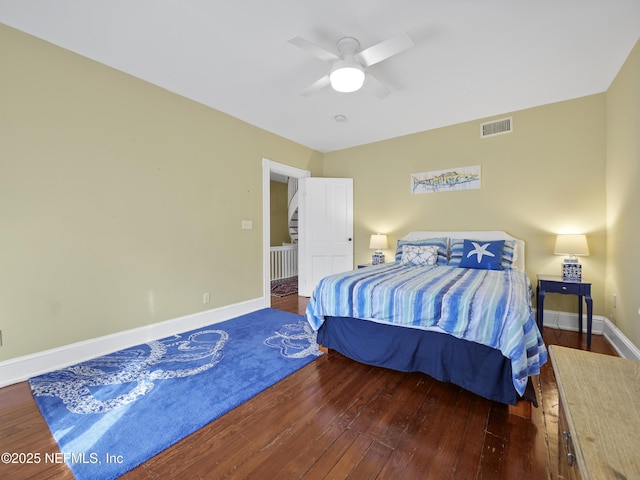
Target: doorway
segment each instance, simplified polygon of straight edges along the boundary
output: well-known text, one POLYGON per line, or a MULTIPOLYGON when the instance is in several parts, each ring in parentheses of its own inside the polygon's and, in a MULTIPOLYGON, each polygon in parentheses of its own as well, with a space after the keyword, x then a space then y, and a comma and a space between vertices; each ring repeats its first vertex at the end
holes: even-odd
POLYGON ((270 257, 271 230, 270 211, 270 207, 271 181, 272 177, 283 177, 302 178, 311 176, 311 171, 300 169, 272 161, 263 157, 262 166, 263 172, 262 176, 263 184, 263 285, 263 291, 266 309, 271 307, 270 257))

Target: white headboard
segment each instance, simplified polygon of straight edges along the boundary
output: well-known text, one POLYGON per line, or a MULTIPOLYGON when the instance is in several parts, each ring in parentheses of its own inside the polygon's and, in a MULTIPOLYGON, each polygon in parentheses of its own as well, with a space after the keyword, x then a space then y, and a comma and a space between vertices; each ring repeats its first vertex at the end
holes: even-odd
POLYGON ((525 248, 524 241, 516 238, 502 231, 442 231, 438 232, 430 231, 417 231, 411 232, 400 239, 405 240, 414 240, 430 238, 445 237, 459 239, 482 240, 515 240, 516 242, 514 265, 518 268, 524 271, 525 267, 524 261, 525 259, 525 248))

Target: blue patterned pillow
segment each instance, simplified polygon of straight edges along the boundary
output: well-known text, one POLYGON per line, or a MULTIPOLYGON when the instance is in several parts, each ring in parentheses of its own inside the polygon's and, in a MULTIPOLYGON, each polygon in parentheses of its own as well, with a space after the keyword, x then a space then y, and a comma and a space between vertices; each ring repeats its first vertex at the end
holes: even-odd
POLYGON ((438 258, 436 264, 439 265, 447 265, 447 255, 448 239, 445 237, 437 237, 439 238, 434 238, 415 240, 398 240, 395 258, 396 262, 401 262, 403 249, 403 245, 430 246, 436 246, 438 251, 438 258))
POLYGON ((516 240, 505 240, 504 245, 502 256, 502 267, 506 269, 512 268, 515 262, 516 258, 516 240))
POLYGON ((426 246, 404 245, 401 260, 401 265, 432 266, 436 264, 438 255, 437 254, 438 247, 434 246, 426 246))
MULTIPOLYGON (((504 245, 501 264, 504 269, 510 269, 513 267, 516 257, 515 249, 516 247, 516 240, 505 240, 504 245)), ((449 259, 448 266, 459 266, 462 257, 464 246, 464 239, 451 239, 449 259)))
POLYGON ((502 254, 504 247, 504 240, 488 241, 480 241, 464 240, 463 251, 459 266, 463 268, 468 268, 494 270, 503 270, 502 263, 502 254))
POLYGON ((449 254, 449 259, 448 266, 459 266, 462 256, 464 245, 464 239, 451 239, 449 254))

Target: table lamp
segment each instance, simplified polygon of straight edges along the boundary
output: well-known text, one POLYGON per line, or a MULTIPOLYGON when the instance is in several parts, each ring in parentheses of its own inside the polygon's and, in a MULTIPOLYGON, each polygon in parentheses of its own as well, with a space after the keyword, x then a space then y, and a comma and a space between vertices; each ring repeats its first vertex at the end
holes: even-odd
POLYGON ((554 254, 566 256, 563 262, 562 276, 564 281, 571 281, 582 282, 582 267, 578 261, 577 256, 588 256, 589 252, 586 235, 582 234, 559 234, 557 237, 554 252, 554 254))
POLYGON ((372 265, 376 265, 385 263, 385 256, 381 250, 388 248, 387 236, 382 234, 372 234, 370 240, 370 244, 369 248, 376 250, 372 256, 372 265))

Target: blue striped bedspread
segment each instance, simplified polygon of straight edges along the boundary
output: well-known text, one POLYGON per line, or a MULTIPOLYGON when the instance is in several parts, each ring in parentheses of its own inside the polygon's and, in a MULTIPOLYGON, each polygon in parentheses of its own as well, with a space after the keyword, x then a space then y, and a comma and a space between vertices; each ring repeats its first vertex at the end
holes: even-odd
POLYGON ((415 328, 443 331, 458 338, 482 344, 499 350, 511 361, 514 387, 520 395, 524 394, 528 376, 540 374, 540 367, 547 361, 547 351, 533 315, 530 301, 532 291, 529 279, 523 271, 516 269, 496 271, 443 266, 412 266, 391 263, 351 271, 323 278, 317 285, 307 306, 306 317, 314 330, 319 329, 326 316, 353 317, 415 328))

